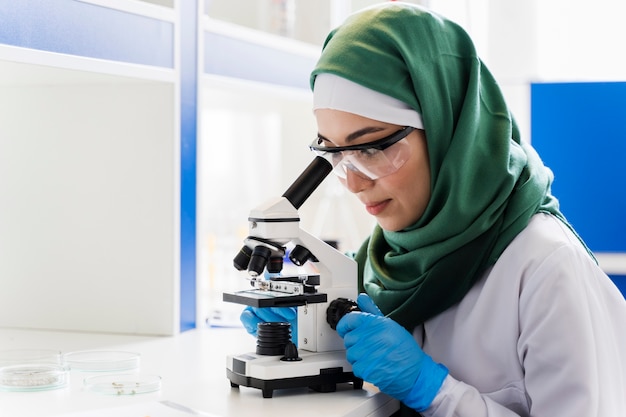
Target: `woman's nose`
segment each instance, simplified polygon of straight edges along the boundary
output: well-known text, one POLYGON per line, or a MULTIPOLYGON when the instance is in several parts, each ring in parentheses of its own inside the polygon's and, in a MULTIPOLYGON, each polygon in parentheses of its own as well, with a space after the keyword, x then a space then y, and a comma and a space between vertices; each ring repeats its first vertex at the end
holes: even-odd
POLYGON ((353 170, 348 169, 346 172, 346 179, 344 180, 344 184, 349 191, 355 194, 364 190, 373 184, 373 180, 364 177, 363 174, 358 173, 353 170))

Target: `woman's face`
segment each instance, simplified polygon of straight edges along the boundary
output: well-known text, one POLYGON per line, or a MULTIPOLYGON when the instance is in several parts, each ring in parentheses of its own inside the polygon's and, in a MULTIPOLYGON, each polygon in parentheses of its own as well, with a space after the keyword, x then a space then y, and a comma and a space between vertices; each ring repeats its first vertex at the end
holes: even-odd
MULTIPOLYGON (((427 146, 424 131, 415 129, 406 138, 412 150, 407 161, 394 173, 374 180, 363 178, 348 169, 346 179, 339 179, 364 205, 367 212, 374 216, 382 229, 390 231, 399 231, 415 223, 423 214, 430 198, 430 170, 427 146)), ((319 135, 328 140, 327 146, 361 145, 383 138, 404 127, 374 120, 342 111, 327 109, 317 109, 315 113, 319 135)))

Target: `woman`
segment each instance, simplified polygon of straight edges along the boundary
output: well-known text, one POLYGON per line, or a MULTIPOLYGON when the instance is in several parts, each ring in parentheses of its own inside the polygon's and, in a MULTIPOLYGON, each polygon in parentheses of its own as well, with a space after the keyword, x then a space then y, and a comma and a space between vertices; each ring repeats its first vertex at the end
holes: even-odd
MULTIPOLYGON (((402 415, 447 416, 625 416, 626 408, 626 302, 561 213, 556 199, 550 194, 552 175, 531 147, 521 137, 497 84, 478 57, 469 36, 457 25, 417 6, 391 2, 357 12, 329 35, 311 79, 319 136, 311 147, 315 152, 328 156, 342 182, 377 220, 377 225, 358 253, 361 312, 349 312, 337 325, 355 374, 403 402, 402 415)), ((241 316, 244 324, 267 319, 251 308, 241 316)))

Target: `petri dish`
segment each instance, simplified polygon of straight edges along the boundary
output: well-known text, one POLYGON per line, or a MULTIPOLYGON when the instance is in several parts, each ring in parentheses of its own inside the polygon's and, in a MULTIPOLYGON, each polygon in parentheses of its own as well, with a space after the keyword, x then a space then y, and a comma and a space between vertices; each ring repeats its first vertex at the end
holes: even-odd
POLYGON ((84 386, 86 390, 97 393, 107 395, 135 395, 159 391, 161 388, 161 377, 157 375, 141 374, 112 374, 93 376, 84 379, 84 386))
POLYGON ((87 350, 85 351, 77 351, 66 353, 63 358, 71 370, 89 372, 105 372, 135 370, 139 368, 140 362, 140 354, 135 352, 120 351, 87 350))
POLYGON ((67 385, 68 381, 68 369, 64 362, 63 357, 60 351, 37 349, 23 349, 19 350, 10 350, 0 351, 0 390, 7 391, 37 391, 61 388, 67 385))
POLYGON ((63 356, 60 350, 46 349, 11 349, 9 350, 0 350, 0 366, 8 365, 12 365, 29 362, 30 363, 49 363, 63 365, 63 356))

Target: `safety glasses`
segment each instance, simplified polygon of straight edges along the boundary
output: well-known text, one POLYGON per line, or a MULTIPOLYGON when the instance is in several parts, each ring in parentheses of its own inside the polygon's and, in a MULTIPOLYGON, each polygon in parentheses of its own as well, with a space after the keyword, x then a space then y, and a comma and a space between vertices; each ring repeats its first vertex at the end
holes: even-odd
POLYGON ((416 128, 408 126, 388 136, 378 140, 364 144, 338 147, 331 147, 323 146, 324 141, 321 137, 316 138, 309 147, 312 151, 328 160, 334 167, 333 172, 342 179, 346 179, 348 170, 363 178, 371 180, 375 180, 396 172, 409 158, 411 149, 410 145, 405 138, 416 128))

